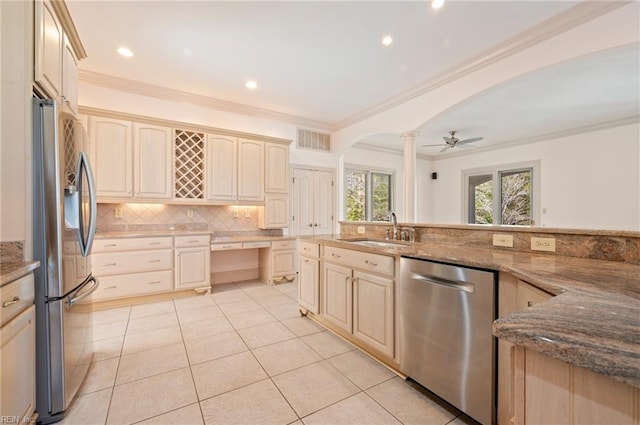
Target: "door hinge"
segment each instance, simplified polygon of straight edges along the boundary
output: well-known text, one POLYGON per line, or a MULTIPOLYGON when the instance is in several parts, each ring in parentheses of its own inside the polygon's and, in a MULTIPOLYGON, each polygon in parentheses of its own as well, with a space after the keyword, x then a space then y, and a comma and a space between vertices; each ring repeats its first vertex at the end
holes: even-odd
POLYGON ((333 188, 334 184, 334 181, 331 181, 331 185, 333 188))
POLYGON ((292 179, 292 183, 296 184, 295 183, 296 178, 294 176, 292 179))
POLYGON ((292 221, 295 221, 295 217, 296 216, 292 215, 292 221))

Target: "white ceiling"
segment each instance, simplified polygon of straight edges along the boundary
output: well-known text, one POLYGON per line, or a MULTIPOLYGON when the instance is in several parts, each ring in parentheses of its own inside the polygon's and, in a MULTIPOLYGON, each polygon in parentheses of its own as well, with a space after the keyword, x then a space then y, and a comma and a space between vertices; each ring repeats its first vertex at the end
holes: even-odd
MULTIPOLYGON (((575 6, 580 1, 470 1, 448 0, 442 10, 433 10, 428 1, 289 1, 225 2, 203 1, 106 1, 66 0, 89 57, 78 65, 85 75, 110 76, 205 96, 220 101, 271 111, 318 124, 318 128, 336 128, 397 99, 484 56, 533 27, 575 6), (127 45, 136 55, 129 59, 118 56, 115 49, 127 45), (256 79, 259 89, 251 92, 244 87, 247 79, 256 79), (391 34, 395 40, 390 47, 381 46, 382 36, 391 34)), ((421 145, 441 143, 450 130, 457 130, 460 139, 483 135, 484 141, 473 144, 476 150, 490 149, 504 143, 529 142, 541 137, 640 116, 640 53, 637 45, 569 61, 526 75, 478 95, 437 116, 419 127, 418 153, 429 156, 460 154, 459 148, 442 153, 439 147, 425 148, 421 145)), ((357 144, 402 152, 402 143, 399 134, 377 134, 357 144)), ((632 13, 640 10, 639 3, 634 1, 632 13)))

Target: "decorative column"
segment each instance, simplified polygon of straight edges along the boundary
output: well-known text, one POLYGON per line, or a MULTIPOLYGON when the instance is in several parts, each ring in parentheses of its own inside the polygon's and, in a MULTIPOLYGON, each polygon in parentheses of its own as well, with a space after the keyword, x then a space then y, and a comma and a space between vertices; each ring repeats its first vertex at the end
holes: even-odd
POLYGON ((416 213, 415 209, 416 201, 415 203, 416 194, 415 190, 416 186, 416 144, 417 132, 406 132, 401 135, 404 143, 404 158, 403 187, 403 221, 407 223, 411 223, 415 221, 416 213))

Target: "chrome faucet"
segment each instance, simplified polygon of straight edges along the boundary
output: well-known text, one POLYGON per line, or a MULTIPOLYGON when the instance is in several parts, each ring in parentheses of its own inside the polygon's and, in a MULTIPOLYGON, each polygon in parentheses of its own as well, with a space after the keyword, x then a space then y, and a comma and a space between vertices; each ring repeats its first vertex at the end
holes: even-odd
POLYGON ((397 240, 398 238, 398 233, 397 218, 395 213, 391 211, 389 214, 389 218, 393 225, 393 234, 392 238, 393 240, 397 240))

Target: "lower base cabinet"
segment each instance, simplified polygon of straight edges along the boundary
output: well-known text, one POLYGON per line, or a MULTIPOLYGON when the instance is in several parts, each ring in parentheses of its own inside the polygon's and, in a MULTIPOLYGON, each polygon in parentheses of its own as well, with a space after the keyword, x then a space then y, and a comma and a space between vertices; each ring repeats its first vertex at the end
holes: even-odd
POLYGON ((352 277, 353 273, 352 269, 331 263, 325 262, 324 267, 324 280, 323 284, 324 294, 324 302, 323 317, 333 324, 349 333, 353 333, 353 282, 352 277))
POLYGON ((209 287, 210 285, 210 263, 209 258, 211 249, 207 246, 196 248, 177 248, 175 251, 175 285, 177 290, 183 289, 209 287))
POLYGON ((372 275, 355 271, 354 275, 353 298, 353 335, 390 357, 394 355, 393 347, 394 327, 394 283, 392 279, 372 275))

